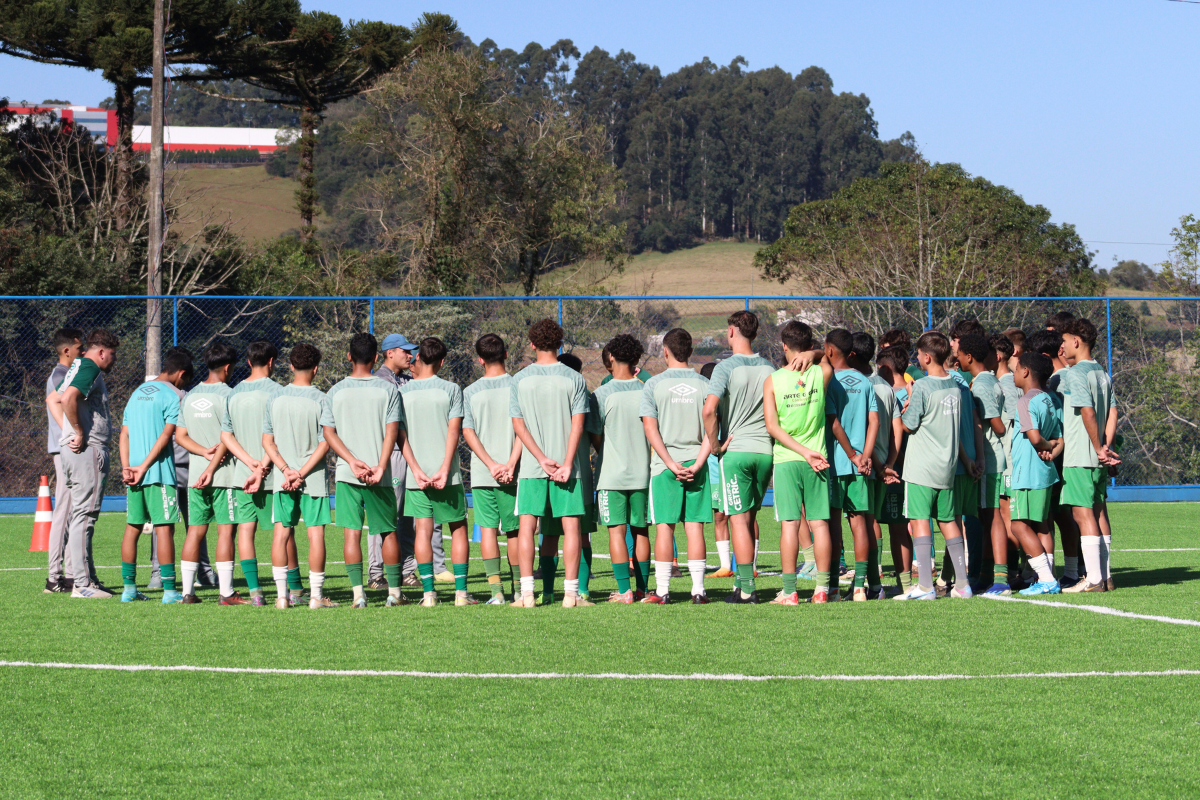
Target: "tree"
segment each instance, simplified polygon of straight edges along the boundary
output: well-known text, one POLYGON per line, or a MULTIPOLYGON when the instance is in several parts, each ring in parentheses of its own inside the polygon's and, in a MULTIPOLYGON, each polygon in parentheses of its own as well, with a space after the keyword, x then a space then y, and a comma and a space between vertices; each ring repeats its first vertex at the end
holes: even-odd
POLYGON ((1175 243, 1169 252, 1169 258, 1160 265, 1162 282, 1174 293, 1193 294, 1200 292, 1200 221, 1194 214, 1186 214, 1180 218, 1179 225, 1171 230, 1171 235, 1175 243))
POLYGON ((1101 270, 1102 276, 1106 277, 1116 286, 1142 291, 1153 285, 1158 277, 1149 266, 1139 261, 1126 259, 1119 262, 1109 271, 1105 274, 1101 270))

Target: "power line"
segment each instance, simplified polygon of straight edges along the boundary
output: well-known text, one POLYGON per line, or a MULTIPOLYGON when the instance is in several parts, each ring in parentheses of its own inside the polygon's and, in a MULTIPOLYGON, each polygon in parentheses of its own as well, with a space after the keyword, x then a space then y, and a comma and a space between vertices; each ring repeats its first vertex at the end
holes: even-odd
MULTIPOLYGON (((1173 246, 1174 243, 1162 243, 1138 242, 1092 240, 1081 240, 1087 243, 1115 244, 1132 245, 1143 245, 1166 246, 1173 246)), ((1200 4, 1200 0, 1170 0, 1176 2, 1190 2, 1200 4)))

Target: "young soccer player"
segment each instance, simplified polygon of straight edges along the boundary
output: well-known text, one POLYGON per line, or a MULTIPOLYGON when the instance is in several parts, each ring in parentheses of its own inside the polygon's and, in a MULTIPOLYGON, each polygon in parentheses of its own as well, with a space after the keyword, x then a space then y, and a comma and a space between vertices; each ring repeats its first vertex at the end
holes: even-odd
POLYGON ((956 517, 966 543, 968 569, 973 571, 972 575, 956 575, 947 553, 943 559, 943 575, 939 577, 937 587, 941 593, 946 587, 945 576, 952 576, 960 583, 970 583, 972 577, 978 579, 984 535, 979 519, 980 484, 984 467, 984 441, 981 422, 978 418, 970 388, 971 377, 959 357, 959 343, 963 337, 974 334, 987 337, 984 328, 975 318, 967 317, 956 322, 949 335, 951 346, 951 362, 947 367, 951 376, 959 386, 962 395, 961 410, 960 461, 956 469, 955 499, 958 505, 956 517))
POLYGON ((1058 483, 1058 474, 1053 462, 1054 458, 1062 449, 1061 429, 1052 397, 1042 387, 1050 377, 1052 366, 1050 359, 1040 352, 1032 351, 1021 355, 1014 373, 1015 384, 1024 392, 1017 405, 1017 430, 1013 433, 1011 453, 1013 461, 1012 483, 1014 496, 1011 505, 1012 527, 1029 559, 1029 565, 1038 576, 1033 584, 1018 593, 1024 595, 1055 594, 1060 592, 1045 546, 1045 531, 1049 526, 1053 500, 1053 486, 1058 483))
POLYGON ((201 549, 211 523, 217 525, 216 561, 220 605, 246 604, 250 602, 232 589, 234 544, 234 512, 232 492, 236 485, 234 460, 221 440, 221 420, 227 412, 227 401, 232 391, 228 385, 237 356, 236 349, 222 342, 213 342, 203 355, 208 372, 205 382, 191 390, 182 401, 175 436, 176 443, 189 452, 189 473, 194 480, 188 490, 188 528, 181 555, 182 603, 189 604, 201 602, 194 592, 195 577, 199 569, 201 549))
POLYGON ((796 586, 801 524, 807 522, 815 555, 817 584, 812 602, 827 603, 832 554, 829 525, 831 472, 826 445, 826 393, 834 374, 830 361, 823 358, 802 372, 791 369, 790 364, 800 356, 812 350, 812 330, 806 323, 791 319, 779 330, 787 366, 772 373, 763 383, 763 404, 766 428, 774 441, 773 459, 776 519, 781 523, 781 557, 783 588, 772 604, 798 605, 800 601, 796 586))
POLYGON ((853 601, 868 600, 868 585, 875 591, 872 596, 881 594, 878 573, 878 557, 872 515, 875 504, 871 479, 873 469, 872 458, 879 429, 878 405, 875 391, 864 375, 852 366, 850 360, 855 354, 852 335, 848 330, 835 328, 825 336, 825 353, 834 371, 827 398, 826 414, 831 417, 831 429, 836 443, 833 447, 832 464, 837 481, 836 493, 842 500, 842 509, 850 524, 855 555, 855 572, 853 582, 853 601))
MULTIPOLYGON (((710 503, 713 513, 714 535, 720 567, 709 577, 718 578, 728 578, 736 576, 732 568, 728 521, 722 509, 721 497, 723 488, 720 476, 719 458, 717 452, 719 444, 710 453, 707 460, 709 473, 710 503)), ((706 381, 710 381, 717 362, 707 362, 700 368, 700 374, 706 381)))
MULTIPOLYGON (((906 402, 910 385, 906 380, 905 370, 909 363, 908 352, 894 346, 882 349, 876 356, 877 374, 882 384, 873 382, 881 408, 889 405, 886 398, 880 394, 885 385, 891 396, 891 406, 894 410, 887 460, 883 472, 883 498, 877 506, 877 526, 887 524, 890 546, 898 584, 902 594, 911 589, 912 554, 912 540, 907 521, 903 515, 903 484, 899 478, 907 436, 900 414, 906 402)), ((886 419, 886 413, 881 415, 881 419, 886 419)))
POLYGON ((867 586, 874 589, 874 599, 883 599, 886 595, 881 584, 882 542, 882 527, 880 519, 884 514, 888 471, 894 468, 903 434, 903 425, 900 419, 900 411, 889 381, 876 374, 872 364, 876 353, 874 340, 867 332, 855 332, 852 336, 854 355, 850 365, 866 377, 876 395, 879 426, 872 455, 871 493, 872 509, 868 516, 870 521, 870 535, 875 538, 877 555, 875 571, 868 576, 867 586))
POLYGON ((737 311, 728 318, 727 338, 734 355, 718 363, 713 372, 703 409, 706 433, 715 450, 721 450, 720 463, 723 509, 731 527, 732 543, 738 566, 735 589, 725 600, 732 603, 757 603, 754 591, 754 567, 757 549, 754 534, 755 518, 770 482, 772 463, 772 442, 765 425, 762 388, 766 378, 776 370, 771 362, 753 352, 752 344, 758 330, 758 318, 750 311, 737 311), (721 430, 726 438, 719 448, 716 443, 721 430))
MULTIPOLYGON (((596 529, 595 483, 590 458, 587 424, 585 419, 585 435, 577 452, 575 466, 581 482, 585 510, 580 519, 580 542, 581 548, 578 595, 582 600, 590 602, 589 586, 593 557, 591 538, 596 529)), ((562 537, 561 523, 554 518, 542 519, 540 526, 543 542, 541 555, 552 568, 543 574, 543 587, 544 603, 553 603, 553 579, 558 565, 557 550, 553 550, 546 544, 545 535, 548 531, 553 537, 562 537)), ((576 354, 563 352, 556 359, 582 376, 583 362, 576 354)), ((589 394, 588 399, 589 407, 587 419, 594 419, 598 414, 594 396, 589 394)), ((646 563, 641 584, 644 588, 649 566, 649 552, 648 541, 643 538, 641 542, 647 547, 644 553, 646 563)))
POLYGON ((1087 319, 1074 318, 1059 329, 1063 343, 1062 351, 1064 359, 1070 366, 1059 383, 1065 401, 1063 429, 1064 444, 1062 505, 1070 508, 1080 533, 1081 550, 1085 567, 1085 576, 1074 585, 1063 590, 1069 593, 1106 591, 1107 578, 1102 550, 1107 551, 1101 536, 1100 517, 1106 498, 1107 466, 1121 463, 1105 438, 1108 431, 1108 417, 1115 404, 1111 380, 1105 371, 1091 356, 1097 337, 1095 326, 1087 319))
MULTIPOLYGON (((912 351, 912 343, 910 334, 904 328, 896 328, 885 332, 879 339, 878 346, 880 351, 892 347, 899 348, 906 355, 912 351)), ((906 384, 910 384, 924 376, 917 366, 906 364, 904 373, 907 377, 903 380, 906 384)))
POLYGON ((332 524, 325 473, 325 459, 330 447, 325 440, 321 421, 332 415, 328 397, 312 384, 322 357, 320 351, 311 344, 302 343, 292 347, 288 355, 294 380, 270 400, 265 410, 262 439, 264 451, 274 466, 272 487, 274 528, 272 548, 272 573, 277 592, 276 609, 286 609, 299 603, 299 593, 289 589, 300 581, 298 565, 293 576, 289 563, 289 542, 294 549, 295 527, 303 520, 307 528, 311 595, 308 607, 315 609, 338 605, 322 595, 325 572, 325 526, 332 524))
POLYGON ((70 495, 67 489, 60 444, 63 423, 60 396, 57 389, 73 363, 83 352, 83 332, 74 328, 62 328, 55 332, 52 343, 58 361, 47 378, 45 403, 47 411, 48 453, 52 456, 55 472, 55 500, 48 546, 48 573, 44 593, 70 592, 73 588, 73 569, 67 544, 66 527, 70 512, 70 495))
POLYGON ((405 415, 399 392, 393 384, 372 374, 378 351, 378 342, 372 334, 358 333, 350 338, 348 357, 352 373, 328 390, 329 413, 322 421, 325 440, 337 455, 335 500, 339 523, 344 529, 344 558, 353 596, 353 609, 368 608, 363 587, 362 529, 366 523, 372 532, 384 536, 381 545, 388 584, 388 606, 402 605, 400 570, 400 546, 396 535, 397 521, 395 498, 391 483, 390 461, 396 442, 405 445, 405 415))
MULTIPOLYGON (((648 502, 651 471, 651 449, 645 433, 641 412, 645 385, 636 376, 637 365, 644 354, 642 343, 629 334, 618 334, 606 346, 612 366, 612 380, 601 385, 592 395, 593 409, 587 419, 587 432, 599 456, 600 470, 596 482, 598 523, 608 528, 613 568, 619 590, 610 597, 610 602, 633 603, 633 593, 629 586, 628 564, 629 556, 625 536, 626 527, 631 527, 635 542, 648 537, 648 502)), ((644 603, 666 603, 671 569, 672 538, 662 538, 655 546, 655 565, 658 594, 645 594, 644 603)))
MULTIPOLYGON (((523 446, 518 484, 517 506, 521 573, 521 596, 514 606, 528 608, 535 607, 533 567, 535 537, 539 521, 555 518, 561 519, 566 580, 563 607, 591 605, 578 595, 578 573, 580 557, 580 518, 586 511, 577 460, 588 410, 588 392, 583 376, 557 360, 557 352, 562 343, 563 331, 552 319, 542 319, 530 326, 529 337, 536 361, 514 375, 510 396, 510 414, 515 432, 523 446)), ((543 533, 543 547, 557 552, 559 536, 543 533)), ((547 565, 553 571, 553 560, 543 563, 543 581, 547 565)))
POLYGON ((471 478, 475 522, 481 529, 480 549, 492 597, 486 604, 503 606, 506 602, 501 578, 498 533, 503 532, 508 540, 507 551, 514 601, 519 593, 518 521, 515 512, 518 470, 522 448, 516 437, 509 415, 512 378, 506 370, 507 349, 500 336, 489 332, 476 341, 475 350, 485 375, 463 390, 462 436, 472 451, 471 478))
POLYGON ((108 330, 96 329, 89 334, 83 355, 74 361, 58 385, 63 421, 60 452, 71 505, 67 528, 70 562, 74 571, 72 598, 105 599, 113 595, 98 581, 92 554, 92 540, 109 468, 108 447, 111 435, 111 427, 107 388, 103 376, 115 363, 120 340, 108 330))
POLYGON ((184 387, 192 381, 192 365, 190 360, 177 353, 163 357, 161 374, 155 379, 144 383, 134 391, 124 410, 119 445, 122 467, 122 479, 127 487, 127 522, 121 549, 124 590, 120 601, 127 602, 149 599, 137 590, 136 581, 137 543, 144 525, 150 523, 158 540, 158 551, 164 588, 161 602, 168 604, 181 602, 182 596, 176 588, 174 560, 174 526, 179 521, 172 442, 179 414, 179 398, 169 386, 184 387))
MULTIPOLYGON (((966 576, 965 550, 961 530, 955 520, 954 478, 960 451, 962 394, 944 366, 950 356, 950 341, 940 332, 928 331, 917 342, 918 361, 926 376, 913 384, 901 418, 909 434, 903 470, 905 485, 905 517, 912 521, 914 556, 919 572, 918 583, 908 593, 897 596, 895 600, 933 600, 937 597, 932 578, 932 534, 929 520, 937 520, 957 575, 966 576)), ((972 593, 964 580, 950 591, 950 597, 968 598, 972 593)))
POLYGON ((1024 332, 1018 328, 1011 328, 1003 332, 1004 336, 1009 339, 1013 347, 1013 351, 1008 366, 1010 371, 1015 371, 1016 361, 1025 351, 1025 345, 1026 337, 1024 332))
MULTIPOLYGON (((1060 499, 1063 486, 1060 480, 1052 489, 1052 520, 1058 529, 1064 555, 1064 568, 1060 584, 1064 589, 1079 581, 1078 569, 1080 550, 1079 528, 1076 524, 1070 507, 1062 505, 1060 499)), ((1061 357, 1062 335, 1049 328, 1037 331, 1026 341, 1029 350, 1042 353, 1051 359, 1053 373, 1042 387, 1051 395, 1061 429, 1064 418, 1064 399, 1061 382, 1069 366, 1061 357)), ((1053 527, 1048 526, 1043 536, 1043 544, 1053 570, 1055 564, 1053 527)), ((1070 317, 1069 312, 1060 312, 1049 319, 1048 324, 1055 323, 1059 317, 1064 324, 1070 317)), ((1058 474, 1062 475, 1065 450, 1059 454, 1055 463, 1058 474)))
POLYGON ((400 389, 405 419, 419 421, 408 433, 404 448, 405 458, 409 465, 406 492, 406 515, 413 517, 416 531, 416 559, 424 590, 423 607, 434 607, 438 602, 433 579, 432 538, 446 524, 451 530, 451 556, 455 581, 455 606, 478 604, 467 592, 469 545, 466 518, 466 505, 458 454, 458 444, 462 428, 463 408, 462 391, 456 384, 438 377, 447 353, 445 343, 433 336, 420 341, 417 360, 412 363, 413 379, 400 389))

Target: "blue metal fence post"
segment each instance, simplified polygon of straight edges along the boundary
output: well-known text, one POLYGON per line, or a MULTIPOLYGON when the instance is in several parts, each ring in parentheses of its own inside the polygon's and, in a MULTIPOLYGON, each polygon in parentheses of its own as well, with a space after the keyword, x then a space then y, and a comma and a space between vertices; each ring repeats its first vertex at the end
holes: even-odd
POLYGON ((1108 375, 1111 383, 1113 369, 1112 368, 1112 330, 1111 307, 1111 299, 1105 299, 1106 315, 1107 356, 1108 375))
POLYGON ((933 330, 934 325, 933 322, 933 298, 929 296, 927 303, 927 330, 933 330))
POLYGON ((373 297, 369 299, 369 333, 374 334, 375 301, 373 297))
POLYGON ((750 310, 750 297, 746 297, 745 302, 745 310, 748 311, 750 310))
POLYGON ((173 346, 178 346, 179 342, 178 335, 178 309, 179 301, 178 297, 172 298, 173 310, 173 346))
POLYGON ((564 318, 563 313, 563 298, 560 296, 557 300, 557 304, 558 324, 562 327, 564 318))

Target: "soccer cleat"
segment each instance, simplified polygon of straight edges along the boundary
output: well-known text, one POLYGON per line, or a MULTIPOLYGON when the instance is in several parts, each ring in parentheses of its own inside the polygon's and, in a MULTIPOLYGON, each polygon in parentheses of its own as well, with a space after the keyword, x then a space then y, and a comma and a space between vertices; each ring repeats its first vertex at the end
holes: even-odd
POLYGON ((436 593, 426 593, 423 597, 419 604, 421 607, 430 608, 435 607, 439 602, 436 593))
POLYGON ((797 571, 797 580, 815 581, 817 571, 815 562, 810 564, 806 564, 797 571))
POLYGON ((365 596, 354 600, 351 607, 355 609, 364 609, 368 608, 368 605, 365 596))
POLYGON ((182 602, 182 594, 176 590, 168 590, 163 593, 161 601, 162 604, 177 604, 182 602))
POLYGON ((771 604, 791 606, 800 605, 799 597, 797 592, 785 593, 781 590, 777 596, 768 603, 771 604))
POLYGON ((697 605, 708 604, 710 602, 705 594, 693 594, 691 597, 691 604, 697 605))
POLYGON ((757 604, 758 602, 756 596, 752 593, 744 597, 741 590, 734 590, 730 595, 725 598, 725 603, 736 604, 757 604))
POLYGON ((846 599, 844 595, 841 594, 839 590, 835 589, 828 589, 828 602, 838 602, 843 601, 846 599))
POLYGON ((607 602, 619 604, 634 604, 634 593, 632 589, 623 593, 619 592, 614 592, 610 594, 607 602))
POLYGON ((935 590, 915 585, 906 593, 898 595, 892 599, 899 601, 918 600, 934 600, 938 598, 935 590))
POLYGON ((670 603, 669 596, 665 595, 660 595, 656 593, 652 593, 647 595, 641 602, 644 604, 651 604, 664 605, 670 603))
POLYGON ((578 597, 594 605, 595 604, 592 600, 590 593, 582 592, 578 593, 578 597))
POLYGON ((312 610, 323 608, 330 608, 337 607, 339 604, 325 597, 319 598, 310 598, 308 606, 312 610))
POLYGON ((853 589, 852 600, 854 602, 867 602, 868 598, 866 589, 863 587, 856 587, 853 589))
POLYGON ((233 594, 227 596, 221 595, 219 601, 219 605, 237 605, 250 604, 250 601, 235 591, 233 594))
POLYGON ((71 591, 71 588, 66 588, 63 581, 58 580, 52 581, 47 579, 43 592, 46 593, 61 593, 71 591))
POLYGON ((183 604, 198 604, 202 602, 198 596, 194 594, 183 595, 181 602, 183 604))
POLYGON ((538 604, 544 606, 554 605, 555 597, 553 592, 544 592, 539 595, 538 604))
POLYGON ((74 598, 97 599, 104 599, 111 598, 113 594, 103 589, 92 586, 84 586, 82 587, 74 587, 71 592, 70 596, 74 598))
POLYGON ((881 585, 868 588, 867 597, 868 600, 878 600, 887 599, 889 596, 885 587, 881 585))
POLYGON ((274 603, 274 608, 281 610, 285 610, 289 608, 293 605, 289 600, 287 596, 283 595, 278 597, 274 603))
POLYGON ((441 572, 434 574, 433 579, 438 583, 453 583, 455 579, 453 573, 444 570, 441 572))
POLYGON ((828 590, 818 589, 811 597, 808 602, 816 604, 824 604, 828 602, 828 590))
POLYGON ((934 590, 937 598, 942 598, 948 596, 950 587, 949 584, 939 578, 935 583, 934 590))
POLYGON ((969 585, 964 585, 961 589, 956 585, 949 591, 949 597, 956 599, 969 599, 973 597, 974 593, 969 585))
POLYGON ((1105 591, 1105 585, 1104 581, 1093 583, 1088 582, 1087 578, 1082 578, 1075 584, 1067 588, 1061 589, 1065 593, 1084 593, 1101 592, 1105 591))
POLYGON ((1057 581, 1047 581, 1045 582, 1039 581, 1020 591, 1019 594, 1023 596, 1029 596, 1047 594, 1058 594, 1062 591, 1057 581))
POLYGON ((1006 583, 994 583, 992 586, 983 592, 984 596, 1011 596, 1013 593, 1011 586, 1006 583))
POLYGON ((288 597, 289 605, 293 607, 306 604, 309 598, 308 592, 301 590, 289 591, 288 597))
POLYGON ((264 607, 268 604, 263 594, 259 593, 260 594, 252 594, 250 600, 250 604, 255 607, 264 607))
POLYGON ((707 577, 714 578, 730 578, 735 577, 736 573, 732 570, 727 568, 720 568, 713 572, 708 574, 707 577))
POLYGON ((385 578, 375 578, 370 580, 366 585, 367 590, 378 591, 388 591, 389 586, 385 578))
POLYGON ((1105 591, 1110 592, 1115 591, 1115 584, 1111 576, 1105 580, 1105 591))
POLYGON ((594 606, 595 604, 585 599, 580 595, 576 594, 574 595, 566 594, 561 605, 565 608, 594 606))
POLYGON ((1070 576, 1064 575, 1058 581, 1061 589, 1065 591, 1073 587, 1080 582, 1083 578, 1079 576, 1070 576))
POLYGON ((536 605, 536 598, 534 594, 531 593, 527 595, 523 594, 514 600, 510 605, 510 607, 533 609, 536 605))
POLYGON ((413 588, 421 586, 421 582, 415 571, 404 574, 400 586, 413 588))
POLYGON ((163 589, 163 585, 161 575, 152 575, 147 586, 148 591, 149 590, 155 591, 163 589))
POLYGON ((454 605, 457 607, 462 606, 467 606, 479 604, 479 601, 465 592, 461 594, 456 593, 454 605))
POLYGON ((134 587, 126 587, 123 591, 121 597, 121 602, 126 602, 145 601, 149 599, 147 596, 139 591, 134 587))
POLYGON ((401 595, 395 595, 389 594, 384 607, 396 607, 409 605, 409 602, 401 595))
POLYGON ((502 606, 508 604, 504 596, 505 595, 494 595, 483 604, 488 605, 498 605, 502 606))

